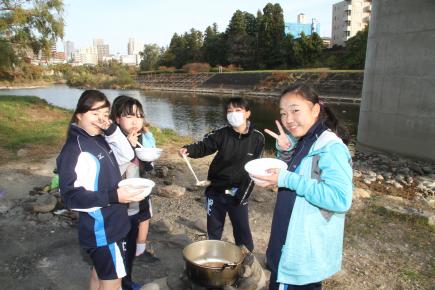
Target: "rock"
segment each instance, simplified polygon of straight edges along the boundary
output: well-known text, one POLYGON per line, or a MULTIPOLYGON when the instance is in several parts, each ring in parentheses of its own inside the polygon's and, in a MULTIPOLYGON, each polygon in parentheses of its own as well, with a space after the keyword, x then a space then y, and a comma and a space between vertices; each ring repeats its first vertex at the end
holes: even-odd
POLYGON ((168 176, 169 172, 169 168, 165 166, 160 166, 162 167, 156 168, 155 172, 156 170, 156 176, 160 178, 166 178, 168 176))
POLYGON ((51 211, 55 208, 57 203, 57 199, 53 196, 49 194, 44 194, 40 196, 39 196, 35 202, 33 204, 33 211, 39 213, 46 213, 51 211))
POLYGON ((240 281, 238 289, 243 290, 255 290, 258 288, 257 283, 258 285, 258 280, 254 277, 247 277, 249 278, 241 279, 241 283, 240 281))
POLYGON ((170 237, 170 238, 166 241, 174 245, 183 247, 183 248, 189 244, 193 242, 192 241, 187 235, 183 234, 177 234, 179 235, 174 235, 170 237))
POLYGON ((27 155, 28 151, 27 149, 19 149, 16 154, 17 154, 17 157, 23 157, 27 155))
POLYGON ((266 195, 264 194, 262 194, 258 192, 256 192, 253 196, 253 200, 257 202, 261 203, 266 201, 266 195))
POLYGON ((435 209, 435 197, 433 197, 428 199, 427 198, 426 203, 427 205, 432 208, 435 209))
POLYGON ((411 164, 409 168, 414 172, 420 175, 423 175, 424 171, 419 165, 415 164, 411 164))
POLYGON ((207 233, 207 223, 205 219, 197 219, 193 224, 195 228, 202 232, 207 233))
POLYGON ((397 189, 402 189, 403 187, 399 182, 395 181, 393 181, 393 186, 397 189))
POLYGON ((50 213, 39 213, 37 216, 39 221, 41 222, 45 222, 50 221, 53 217, 54 216, 50 213))
POLYGON ((162 182, 166 185, 171 185, 173 183, 172 180, 166 179, 162 182))
POLYGON ((384 178, 383 176, 379 174, 379 175, 376 176, 376 179, 381 181, 385 179, 384 178))
POLYGON ((161 196, 169 198, 176 198, 181 196, 185 194, 186 189, 183 187, 176 185, 170 185, 166 186, 158 188, 158 194, 161 196))
POLYGON ((428 217, 428 224, 431 226, 435 226, 435 215, 431 215, 433 216, 428 217))
POLYGON ((173 226, 168 220, 164 219, 161 219, 157 221, 151 224, 151 225, 156 232, 161 233, 169 233, 173 230, 173 226))
POLYGON ((366 178, 364 178, 363 181, 365 184, 370 185, 371 183, 370 179, 366 178))
POLYGON ((378 175, 373 171, 369 170, 367 173, 369 177, 375 177, 378 175))
POLYGON ((353 192, 353 199, 357 199, 356 200, 363 198, 370 198, 371 196, 371 192, 368 190, 356 187, 353 192))
POLYGON ((6 200, 0 199, 0 214, 4 214, 8 212, 10 210, 15 206, 15 204, 14 202, 10 200, 6 200))
POLYGON ((141 290, 160 290, 160 286, 157 284, 153 282, 149 283, 148 283, 144 285, 139 289, 141 290))
POLYGON ((362 173, 361 172, 357 170, 353 170, 353 177, 358 178, 362 176, 362 173))
POLYGON ((395 181, 396 180, 398 182, 403 182, 405 177, 404 175, 400 174, 396 175, 395 181))
POLYGON ((157 284, 160 288, 160 290, 169 290, 167 282, 167 277, 162 277, 164 278, 160 278, 153 281, 153 283, 157 284))
POLYGON ((421 168, 424 174, 431 174, 433 171, 432 167, 428 166, 425 166, 421 168))
POLYGON ((398 168, 397 173, 404 175, 408 175, 410 173, 410 169, 406 167, 403 167, 399 169, 398 168))
POLYGON ((250 267, 247 265, 243 265, 242 270, 242 274, 240 275, 244 278, 250 277, 252 275, 252 271, 251 267, 250 267))
POLYGON ((172 274, 173 275, 169 275, 167 280, 167 284, 169 288, 169 289, 174 290, 189 289, 188 280, 186 279, 182 279, 182 277, 172 274))

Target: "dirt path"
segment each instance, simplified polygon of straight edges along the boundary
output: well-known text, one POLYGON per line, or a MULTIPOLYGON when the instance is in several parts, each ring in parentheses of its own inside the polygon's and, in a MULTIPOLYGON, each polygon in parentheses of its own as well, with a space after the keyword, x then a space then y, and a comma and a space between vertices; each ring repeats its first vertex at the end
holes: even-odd
MULTIPOLYGON (((39 216, 26 209, 25 202, 29 192, 33 187, 48 184, 54 165, 54 158, 30 165, 22 162, 0 166, 0 187, 7 190, 0 202, 13 201, 16 205, 13 209, 16 213, 0 215, 0 261, 0 289, 85 289, 88 278, 89 264, 79 248, 75 223, 63 218, 54 216, 39 216)), ((324 283, 325 289, 435 289, 435 232, 418 220, 388 213, 373 205, 377 195, 365 200, 355 200, 346 221, 345 247, 343 271, 324 283)), ((187 188, 186 193, 178 198, 167 198, 157 195, 153 196, 153 210, 154 214, 149 239, 149 247, 160 260, 152 263, 141 257, 136 260, 133 276, 136 281, 146 283, 161 278, 180 275, 183 269, 182 248, 191 241, 204 239, 204 232, 198 228, 198 222, 205 219, 203 190, 192 186, 193 178, 182 160, 175 154, 177 146, 166 146, 161 159, 155 163, 157 167, 166 166, 169 174, 163 178, 155 177, 157 188, 171 183, 187 188), (163 219, 169 228, 162 226, 163 219)), ((270 190, 256 188, 250 201, 250 220, 254 238, 256 256, 262 260, 267 246, 273 209, 275 201, 275 193, 270 190)), ((198 173, 200 179, 205 178, 210 158, 193 161, 193 166, 198 173)), ((233 241, 231 225, 227 223, 223 239, 233 241)))

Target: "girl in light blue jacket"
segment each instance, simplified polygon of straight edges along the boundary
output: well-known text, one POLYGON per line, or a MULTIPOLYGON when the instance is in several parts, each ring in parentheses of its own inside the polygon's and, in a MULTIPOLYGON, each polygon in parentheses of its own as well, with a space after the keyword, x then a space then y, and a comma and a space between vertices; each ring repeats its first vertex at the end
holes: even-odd
POLYGON ((321 282, 341 269, 345 212, 350 208, 352 197, 352 178, 351 157, 346 145, 349 140, 349 133, 338 121, 329 107, 320 100, 318 94, 309 86, 300 86, 284 90, 280 98, 280 112, 283 129, 278 121, 276 122, 279 130, 278 134, 269 130, 265 131, 277 140, 278 157, 284 160, 289 165, 287 170, 270 170, 271 176, 253 176, 263 181, 259 186, 279 186, 272 224, 270 239, 266 254, 268 267, 271 269, 270 290, 286 289, 313 290, 322 288, 321 282))

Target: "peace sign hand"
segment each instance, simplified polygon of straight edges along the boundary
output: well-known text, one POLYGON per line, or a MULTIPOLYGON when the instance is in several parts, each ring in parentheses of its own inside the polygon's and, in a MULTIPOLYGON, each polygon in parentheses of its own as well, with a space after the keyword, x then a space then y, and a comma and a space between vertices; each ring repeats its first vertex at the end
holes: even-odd
POLYGON ((278 148, 280 150, 285 151, 289 150, 292 146, 293 145, 291 141, 289 139, 287 135, 281 125, 279 121, 276 120, 275 122, 277 127, 279 131, 279 134, 276 133, 268 129, 265 129, 265 132, 277 140, 278 148))

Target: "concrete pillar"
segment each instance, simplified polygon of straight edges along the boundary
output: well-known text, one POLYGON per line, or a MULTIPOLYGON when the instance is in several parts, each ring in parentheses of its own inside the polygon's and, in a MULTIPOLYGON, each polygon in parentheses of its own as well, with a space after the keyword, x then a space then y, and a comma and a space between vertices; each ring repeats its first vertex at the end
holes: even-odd
POLYGON ((362 96, 357 139, 360 146, 396 153, 423 159, 435 160, 435 0, 372 0, 372 12, 369 30, 362 96))

